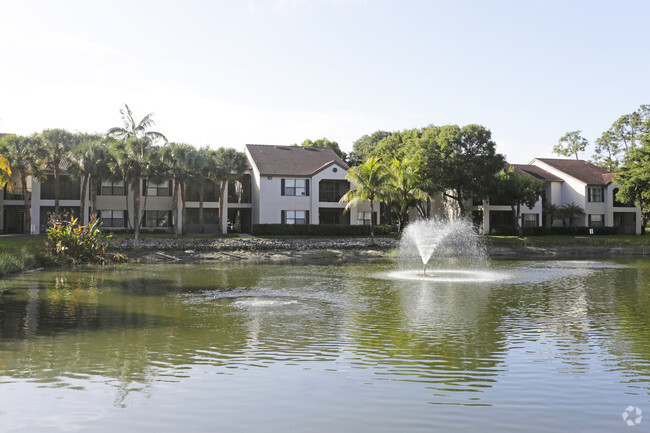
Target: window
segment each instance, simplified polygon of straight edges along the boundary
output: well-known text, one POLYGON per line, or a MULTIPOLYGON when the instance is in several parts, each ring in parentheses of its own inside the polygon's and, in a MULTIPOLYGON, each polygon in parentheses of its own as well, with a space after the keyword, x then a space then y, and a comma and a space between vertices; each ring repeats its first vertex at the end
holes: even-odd
POLYGON ((530 213, 524 213, 523 216, 523 227, 537 227, 538 225, 538 214, 530 213))
POLYGON ((171 227, 171 220, 170 215, 171 211, 161 210, 146 210, 145 213, 145 222, 144 226, 153 228, 158 227, 171 227))
POLYGON ((302 196, 309 195, 309 181, 306 179, 282 179, 282 195, 289 196, 302 196))
POLYGON ((345 181, 337 180, 321 180, 319 183, 319 201, 324 202, 338 202, 343 195, 348 192, 349 188, 349 182, 345 181))
POLYGON ((589 215, 589 227, 603 227, 604 225, 604 215, 600 215, 596 214, 594 215, 589 215))
POLYGON ((101 185, 101 195, 112 196, 123 196, 125 191, 124 185, 124 181, 118 181, 102 180, 101 185))
POLYGON ((588 187, 588 202, 604 202, 604 198, 603 189, 602 187, 588 187))
MULTIPOLYGON (((59 199, 62 200, 80 200, 80 190, 81 192, 80 182, 73 180, 69 175, 59 175, 60 192, 59 199)), ((41 183, 41 199, 46 199, 50 200, 55 199, 55 185, 54 176, 48 175, 41 183)))
POLYGON ((101 210, 100 215, 103 227, 110 228, 120 228, 125 227, 125 210, 101 210))
POLYGON ((157 183, 146 181, 146 196, 170 196, 170 181, 165 181, 161 183, 157 183))
POLYGON ((362 225, 370 225, 371 223, 371 212, 359 212, 358 215, 358 223, 362 225))
POLYGON ((286 210, 288 211, 283 211, 284 215, 284 224, 307 224, 308 215, 308 211, 304 211, 286 210))

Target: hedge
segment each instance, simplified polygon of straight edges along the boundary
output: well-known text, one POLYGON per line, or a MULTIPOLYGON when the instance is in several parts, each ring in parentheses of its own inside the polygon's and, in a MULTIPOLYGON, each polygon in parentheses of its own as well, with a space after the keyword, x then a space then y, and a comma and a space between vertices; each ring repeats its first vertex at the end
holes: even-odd
MULTIPOLYGON (((523 235, 529 236, 567 235, 572 236, 585 236, 590 235, 590 227, 523 227, 523 235)), ((496 225, 491 228, 490 235, 505 236, 517 236, 517 231, 513 225, 496 225)), ((617 234, 617 228, 613 227, 597 227, 593 228, 593 235, 613 235, 617 234)))
MULTIPOLYGON (((266 235, 283 235, 306 236, 330 236, 334 237, 357 236, 370 236, 370 227, 366 225, 344 225, 322 224, 257 224, 253 228, 253 235, 263 236, 266 235)), ((391 232, 391 227, 388 225, 379 225, 374 228, 375 235, 383 235, 391 232)))

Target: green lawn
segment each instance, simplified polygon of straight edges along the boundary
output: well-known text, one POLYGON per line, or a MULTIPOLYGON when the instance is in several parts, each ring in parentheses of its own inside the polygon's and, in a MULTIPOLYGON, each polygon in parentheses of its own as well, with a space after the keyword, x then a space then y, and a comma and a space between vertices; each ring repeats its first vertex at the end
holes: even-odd
POLYGON ((547 236, 531 236, 520 238, 513 236, 486 236, 488 243, 496 245, 528 245, 533 246, 537 245, 541 246, 564 245, 620 245, 643 246, 650 246, 650 235, 604 235, 582 236, 552 235, 547 236))

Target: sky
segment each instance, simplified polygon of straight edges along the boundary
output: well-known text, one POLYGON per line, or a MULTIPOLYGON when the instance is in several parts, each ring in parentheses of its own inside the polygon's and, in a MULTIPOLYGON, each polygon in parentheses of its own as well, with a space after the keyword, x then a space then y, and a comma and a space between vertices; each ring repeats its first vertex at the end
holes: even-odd
MULTIPOLYGON (((579 130, 592 144, 617 118, 650 103, 649 1, 538 1, 334 0, 144 1, 0 0, 0 132, 27 135, 52 127, 84 132, 102 132, 121 124, 120 109, 127 103, 138 120, 152 112, 156 129, 171 141, 203 146, 244 148, 245 143, 288 145, 324 137, 338 142, 344 151, 351 151, 354 140, 378 130, 395 131, 432 125, 480 124, 491 130, 497 149, 512 163, 526 163, 536 157, 553 157, 552 147, 565 132, 579 130)), ((591 147, 579 156, 588 160, 592 153, 591 147)))

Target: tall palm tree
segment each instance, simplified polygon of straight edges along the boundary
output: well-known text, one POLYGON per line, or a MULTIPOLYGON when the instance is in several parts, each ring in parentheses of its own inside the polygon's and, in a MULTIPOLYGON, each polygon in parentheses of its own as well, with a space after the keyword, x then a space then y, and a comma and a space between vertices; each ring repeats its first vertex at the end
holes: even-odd
POLYGON ((187 144, 169 143, 161 149, 161 157, 166 171, 172 182, 172 223, 175 229, 173 234, 178 235, 178 219, 179 221, 178 199, 180 194, 181 206, 181 217, 182 225, 181 230, 182 234, 186 234, 186 196, 185 192, 187 181, 195 175, 193 169, 193 161, 196 160, 196 151, 193 146, 187 144))
POLYGON ((345 209, 346 211, 358 205, 366 200, 370 201, 371 214, 370 223, 370 231, 373 244, 374 242, 374 201, 378 199, 383 199, 389 179, 389 174, 386 168, 378 157, 370 157, 363 163, 355 167, 350 168, 345 178, 356 185, 356 189, 351 189, 340 199, 339 203, 347 203, 345 209))
POLYGON ((131 183, 134 192, 133 199, 133 206, 134 236, 136 240, 139 239, 139 235, 142 218, 140 214, 140 208, 142 192, 141 187, 142 179, 146 178, 149 174, 152 163, 152 156, 154 152, 154 147, 151 140, 146 138, 130 138, 125 141, 117 143, 113 149, 116 165, 126 184, 131 183))
POLYGON ((20 176, 21 187, 24 204, 25 219, 24 220, 24 233, 29 234, 31 230, 31 198, 28 192, 27 185, 27 178, 34 174, 36 162, 34 156, 34 150, 33 141, 28 137, 13 135, 8 135, 0 139, 0 154, 4 157, 7 162, 11 161, 10 165, 20 176))
POLYGON ((101 135, 95 134, 87 134, 83 133, 78 135, 77 139, 78 143, 72 150, 70 154, 70 159, 72 163, 70 172, 81 181, 81 197, 80 204, 79 221, 83 224, 85 220, 86 197, 88 189, 90 189, 90 195, 91 215, 95 213, 96 193, 96 187, 92 186, 109 172, 107 157, 107 151, 101 135))
POLYGON ((154 142, 160 140, 167 143, 167 139, 162 133, 148 130, 155 124, 153 117, 153 112, 146 115, 137 123, 131 110, 127 104, 125 104, 123 109, 120 109, 121 116, 123 125, 120 127, 114 127, 109 129, 107 133, 109 137, 120 139, 125 141, 131 138, 147 138, 154 142))
POLYGON ((224 215, 225 209, 225 203, 228 199, 227 194, 228 183, 241 176, 247 169, 247 161, 246 157, 243 153, 231 148, 219 148, 214 154, 216 162, 216 168, 212 176, 214 181, 219 182, 219 187, 220 191, 219 198, 219 217, 220 221, 219 228, 220 233, 224 233, 227 229, 225 223, 228 215, 224 215))
POLYGON ((218 162, 215 151, 206 146, 197 150, 197 157, 193 159, 192 164, 193 169, 199 182, 199 233, 205 233, 204 208, 204 203, 205 187, 206 181, 210 181, 218 176, 218 162))
POLYGON ((414 160, 406 157, 401 160, 394 158, 388 168, 389 195, 398 208, 399 228, 400 233, 408 221, 408 212, 409 208, 421 200, 425 200, 430 197, 424 190, 425 186, 419 169, 414 160))
POLYGON ((46 129, 40 135, 42 140, 40 148, 41 155, 46 166, 46 168, 53 171, 55 187, 55 193, 54 214, 59 215, 60 189, 60 181, 61 173, 64 169, 63 165, 67 163, 66 159, 76 141, 75 135, 63 129, 46 129))

